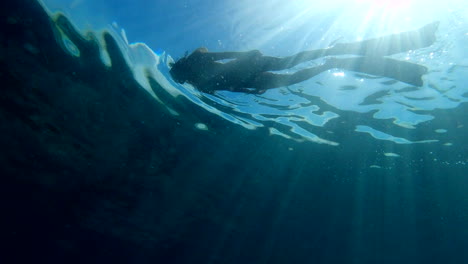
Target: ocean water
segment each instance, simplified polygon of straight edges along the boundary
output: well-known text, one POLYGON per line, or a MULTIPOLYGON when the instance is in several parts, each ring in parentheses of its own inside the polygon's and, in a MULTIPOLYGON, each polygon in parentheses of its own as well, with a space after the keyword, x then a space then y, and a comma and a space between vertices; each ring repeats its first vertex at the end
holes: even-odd
MULTIPOLYGON (((40 2, 21 0, 7 17, 7 25, 22 24, 28 16, 42 16, 51 22, 41 28, 46 34, 25 23, 37 42, 8 42, 10 31, 2 39, 2 64, 7 76, 32 76, 27 84, 46 104, 37 104, 37 113, 21 112, 6 102, 19 100, 13 87, 6 92, 2 110, 28 125, 34 132, 18 132, 22 126, 3 128, 5 149, 15 146, 16 151, 2 154, 9 185, 5 197, 22 197, 8 206, 25 209, 11 214, 9 239, 13 253, 22 249, 51 262, 104 263, 108 262, 141 263, 468 263, 468 115, 468 4, 454 0, 443 2, 413 1, 280 1, 272 0, 258 1, 134 1, 44 0, 40 2), (434 21, 440 21, 435 43, 429 47, 393 55, 395 59, 413 62, 429 67, 419 88, 384 77, 366 75, 339 69, 329 70, 301 83, 269 90, 259 95, 222 91, 207 95, 188 84, 178 84, 169 76, 170 64, 199 47, 206 47, 211 51, 244 51, 256 49, 269 56, 288 56, 299 52, 416 29, 434 21), (22 43, 19 49, 38 61, 37 68, 22 66, 23 59, 11 55, 11 43, 22 43)), ((323 58, 301 64, 291 71, 320 64, 323 58)))
MULTIPOLYGON (((94 4, 83 1, 44 1, 51 10, 65 12, 83 31, 110 29, 118 39, 137 80, 155 97, 144 77, 146 70, 150 70, 162 87, 174 95, 179 94, 198 106, 248 129, 267 127, 271 134, 285 137, 300 141, 309 141, 336 146, 342 143, 330 127, 343 121, 340 117, 351 113, 356 120, 365 115, 372 116, 348 125, 348 133, 363 133, 378 140, 388 140, 397 144, 428 143, 453 145, 445 136, 447 128, 434 126, 431 132, 416 136, 417 126, 435 119, 429 112, 436 109, 453 109, 467 101, 464 84, 467 67, 466 51, 462 48, 466 43, 466 11, 463 3, 454 1, 451 5, 435 6, 421 14, 415 14, 419 3, 415 2, 405 3, 363 1, 354 3, 315 4, 300 0, 291 4, 278 1, 268 1, 261 5, 228 1, 214 4, 207 1, 182 2, 177 4, 164 2, 131 4, 125 2, 108 5, 104 3, 94 4), (300 51, 327 47, 335 42, 349 42, 417 28, 434 21, 442 22, 437 33, 438 41, 430 47, 392 56, 397 59, 416 62, 429 67, 430 72, 424 76, 424 86, 420 88, 386 78, 377 78, 338 69, 332 70, 301 83, 278 89, 273 89, 262 95, 248 95, 229 92, 218 92, 213 96, 203 94, 189 85, 179 85, 170 78, 168 63, 201 46, 205 46, 214 51, 259 49, 267 55, 278 56, 291 55, 300 51), (95 12, 103 15, 96 17, 95 12)), ((303 68, 320 64, 320 59, 296 67, 303 68)), ((200 124, 203 129, 210 128, 200 124)))

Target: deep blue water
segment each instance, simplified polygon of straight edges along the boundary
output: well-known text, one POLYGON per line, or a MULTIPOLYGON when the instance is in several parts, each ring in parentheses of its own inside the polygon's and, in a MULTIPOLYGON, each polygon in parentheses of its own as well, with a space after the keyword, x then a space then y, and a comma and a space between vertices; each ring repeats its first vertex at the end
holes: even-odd
MULTIPOLYGON (((52 18, 58 12, 64 13, 82 33, 92 32, 100 42, 101 55, 98 62, 112 66, 101 33, 108 30, 115 39, 135 79, 155 105, 160 106, 170 114, 161 114, 161 124, 149 124, 156 130, 130 138, 131 145, 126 163, 97 165, 88 171, 92 175, 110 171, 118 175, 121 168, 149 160, 158 167, 126 174, 128 182, 142 180, 131 201, 109 195, 109 200, 96 199, 96 204, 83 206, 91 209, 74 220, 81 229, 55 227, 42 218, 44 227, 60 230, 43 244, 51 252, 48 259, 65 260, 72 255, 85 262, 177 263, 468 263, 468 143, 467 139, 468 65, 468 5, 461 0, 438 3, 391 1, 334 1, 319 4, 312 1, 212 1, 208 0, 178 1, 134 1, 42 0, 52 18), (392 56, 397 59, 420 63, 429 68, 422 87, 415 87, 383 77, 363 75, 338 69, 330 70, 302 83, 270 90, 260 95, 221 91, 211 95, 202 93, 189 84, 179 85, 169 75, 169 63, 202 45, 213 51, 241 51, 255 49, 272 56, 288 56, 300 51, 327 47, 335 42, 350 42, 418 28, 434 21, 440 21, 436 42, 430 47, 392 56)), ((68 54, 80 61, 83 50, 65 34, 57 38, 68 54)), ((69 205, 59 201, 49 207, 52 214, 69 205)), ((110 183, 113 188, 127 182, 103 181, 101 192, 110 183)), ((136 131, 149 125, 142 121, 129 125, 136 131)), ((101 115, 112 118, 112 113, 92 113, 88 115, 98 120, 101 115)), ((318 65, 322 60, 307 62, 297 68, 318 65)), ((141 110, 142 120, 154 119, 141 110)), ((51 223, 63 223, 59 213, 51 223)), ((110 91, 109 100, 126 100, 117 98, 110 91)), ((103 137, 103 145, 115 144, 103 137)), ((31 238, 32 244, 42 239, 31 238)))

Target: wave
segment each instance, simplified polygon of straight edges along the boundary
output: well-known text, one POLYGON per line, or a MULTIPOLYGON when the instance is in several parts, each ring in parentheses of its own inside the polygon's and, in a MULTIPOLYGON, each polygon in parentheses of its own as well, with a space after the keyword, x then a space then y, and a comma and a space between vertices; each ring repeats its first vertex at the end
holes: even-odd
POLYGON ((250 130, 266 128, 272 136, 279 136, 298 141, 308 141, 335 146, 341 144, 340 137, 335 132, 338 128, 349 133, 363 133, 379 140, 388 140, 398 144, 425 143, 439 142, 440 134, 433 131, 446 128, 436 127, 429 129, 425 124, 434 119, 432 112, 437 109, 452 109, 468 101, 464 76, 468 76, 468 63, 464 57, 457 56, 454 49, 466 27, 449 28, 453 21, 442 21, 438 36, 438 40, 433 46, 420 50, 394 56, 398 59, 416 61, 429 67, 430 71, 424 78, 424 86, 415 88, 387 78, 364 75, 342 70, 331 70, 302 83, 268 91, 261 95, 246 94, 220 91, 213 95, 205 94, 188 85, 182 85, 173 81, 169 74, 170 64, 174 59, 164 52, 154 52, 146 43, 128 43, 124 30, 113 24, 98 32, 79 32, 66 16, 60 13, 49 12, 56 22, 60 33, 58 40, 71 56, 81 57, 83 43, 76 43, 81 37, 97 44, 101 63, 110 66, 111 62, 106 37, 114 40, 135 80, 157 101, 166 107, 171 115, 183 117, 192 122, 197 129, 211 130, 210 124, 205 120, 200 120, 192 114, 194 106, 250 130), (422 133, 416 130, 423 125, 426 132, 422 133))

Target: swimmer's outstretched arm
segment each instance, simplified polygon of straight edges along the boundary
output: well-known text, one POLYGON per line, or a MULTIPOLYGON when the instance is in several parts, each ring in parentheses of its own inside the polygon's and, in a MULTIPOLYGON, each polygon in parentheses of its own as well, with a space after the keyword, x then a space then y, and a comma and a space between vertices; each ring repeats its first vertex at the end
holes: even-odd
POLYGON ((435 33, 439 27, 439 22, 434 22, 412 31, 408 31, 384 36, 356 42, 344 43, 339 43, 329 48, 315 50, 303 51, 291 56, 273 60, 275 62, 270 64, 270 70, 279 70, 289 68, 304 62, 331 55, 355 55, 376 57, 385 56, 408 51, 427 47, 432 45, 436 41, 435 33))
POLYGON ((432 45, 436 41, 435 33, 439 27, 439 22, 433 22, 415 30, 388 35, 377 38, 370 39, 357 42, 345 43, 339 43, 330 48, 326 51, 326 55, 338 55, 349 54, 367 56, 386 56, 394 54, 427 47, 432 45))

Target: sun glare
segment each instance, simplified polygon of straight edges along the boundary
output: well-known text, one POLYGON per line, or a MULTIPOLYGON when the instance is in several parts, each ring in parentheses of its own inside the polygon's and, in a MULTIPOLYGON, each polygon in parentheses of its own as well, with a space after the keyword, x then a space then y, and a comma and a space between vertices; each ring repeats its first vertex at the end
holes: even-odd
MULTIPOLYGON (((434 18, 447 8, 443 3, 429 0, 330 0, 323 1, 305 0, 284 1, 280 0, 268 0, 257 2, 245 0, 236 0, 226 14, 232 18, 230 28, 235 40, 230 43, 241 43, 232 49, 260 49, 267 53, 277 56, 284 56, 292 54, 308 49, 315 49, 327 47, 338 41, 349 42, 415 29, 434 21, 434 18)), ((445 0, 449 2, 466 0, 445 0)))
POLYGON ((394 31, 399 31, 403 28, 414 27, 413 22, 418 25, 416 21, 425 13, 421 11, 421 6, 427 6, 427 2, 422 2, 422 0, 330 0, 319 3, 309 0, 301 0, 305 8, 313 7, 312 10, 316 11, 320 10, 325 13, 334 12, 339 12, 340 14, 336 21, 337 27, 339 22, 339 24, 356 28, 358 25, 360 33, 381 31, 383 33, 388 33, 394 31))
POLYGON ((370 5, 378 8, 382 8, 389 9, 389 11, 408 8, 410 6, 411 2, 410 0, 356 0, 357 3, 360 3, 370 5))

